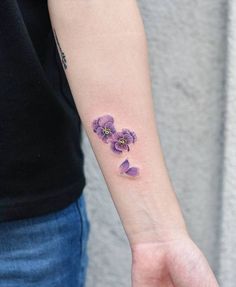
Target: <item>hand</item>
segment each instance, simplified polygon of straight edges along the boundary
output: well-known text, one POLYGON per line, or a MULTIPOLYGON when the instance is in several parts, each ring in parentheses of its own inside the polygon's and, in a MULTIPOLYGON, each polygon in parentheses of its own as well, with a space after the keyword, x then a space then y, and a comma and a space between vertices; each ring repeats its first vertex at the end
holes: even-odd
POLYGON ((218 287, 218 285, 214 275, 209 266, 204 256, 200 250, 188 236, 185 236, 180 239, 160 242, 142 243, 131 247, 132 251, 132 287, 218 287))

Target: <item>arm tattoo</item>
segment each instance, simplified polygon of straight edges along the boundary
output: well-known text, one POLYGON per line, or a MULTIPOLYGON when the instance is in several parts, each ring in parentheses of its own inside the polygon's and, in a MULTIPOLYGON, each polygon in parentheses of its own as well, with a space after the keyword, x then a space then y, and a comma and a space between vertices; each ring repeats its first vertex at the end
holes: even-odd
MULTIPOLYGON (((114 118, 110 115, 104 115, 99 117, 92 122, 92 129, 103 142, 110 145, 111 152, 121 155, 126 152, 130 152, 130 145, 134 144, 137 140, 136 133, 124 127, 121 131, 116 131, 114 124, 114 118)), ((131 176, 133 177, 139 175, 139 168, 135 167, 131 167, 129 162, 127 158, 119 167, 120 174, 125 175, 131 176)))
POLYGON ((138 175, 139 171, 140 170, 136 167, 130 167, 130 164, 127 158, 120 166, 119 169, 120 167, 120 172, 121 174, 125 174, 130 176, 134 176, 138 175))
POLYGON ((58 39, 55 29, 53 29, 53 31, 56 43, 59 50, 62 64, 64 69, 67 69, 67 62, 65 54, 62 50, 60 45, 58 39))

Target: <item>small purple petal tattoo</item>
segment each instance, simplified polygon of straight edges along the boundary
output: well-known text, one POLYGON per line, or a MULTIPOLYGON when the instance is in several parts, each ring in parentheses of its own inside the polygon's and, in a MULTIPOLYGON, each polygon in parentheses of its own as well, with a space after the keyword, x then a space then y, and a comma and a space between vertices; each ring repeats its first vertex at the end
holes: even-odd
POLYGON ((125 173, 129 168, 129 162, 127 158, 120 166, 120 171, 121 173, 125 173))
POLYGON ((120 172, 121 174, 125 174, 133 177, 137 176, 139 173, 139 169, 136 167, 130 167, 130 165, 128 159, 127 159, 120 165, 119 169, 120 167, 120 172))

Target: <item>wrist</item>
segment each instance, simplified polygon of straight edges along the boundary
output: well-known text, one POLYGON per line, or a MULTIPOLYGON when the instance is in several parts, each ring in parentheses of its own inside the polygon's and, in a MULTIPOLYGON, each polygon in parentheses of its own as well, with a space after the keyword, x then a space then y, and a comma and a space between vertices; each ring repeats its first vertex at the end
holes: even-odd
POLYGON ((154 243, 162 243, 174 240, 178 240, 184 238, 190 238, 190 236, 186 227, 185 223, 179 224, 181 223, 170 226, 167 225, 163 226, 153 226, 145 229, 139 230, 135 228, 134 227, 130 228, 128 232, 126 232, 131 248, 135 247, 136 245, 154 243))
POLYGON ((154 242, 163 242, 171 240, 175 240, 184 236, 189 236, 186 224, 179 205, 175 193, 171 190, 162 193, 156 192, 142 193, 142 197, 141 199, 142 205, 136 205, 137 209, 133 210, 132 217, 129 213, 129 216, 123 216, 122 221, 124 227, 130 244, 132 246, 136 244, 154 242))

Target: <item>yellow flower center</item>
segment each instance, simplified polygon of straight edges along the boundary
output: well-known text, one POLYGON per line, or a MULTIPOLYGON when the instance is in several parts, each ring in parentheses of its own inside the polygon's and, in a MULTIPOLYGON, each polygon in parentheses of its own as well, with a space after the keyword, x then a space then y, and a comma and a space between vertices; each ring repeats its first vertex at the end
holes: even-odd
POLYGON ((104 128, 103 131, 105 135, 106 135, 110 134, 110 129, 106 128, 104 128))
POLYGON ((120 138, 118 142, 123 145, 123 144, 127 143, 126 142, 124 138, 121 138, 121 140, 120 138))

